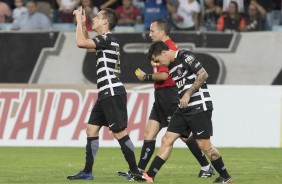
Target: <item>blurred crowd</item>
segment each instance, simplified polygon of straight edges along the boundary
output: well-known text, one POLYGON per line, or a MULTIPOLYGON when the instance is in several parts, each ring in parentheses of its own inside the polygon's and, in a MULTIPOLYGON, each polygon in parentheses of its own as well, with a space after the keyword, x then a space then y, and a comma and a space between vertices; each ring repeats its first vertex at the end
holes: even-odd
POLYGON ((118 14, 120 26, 132 27, 136 25, 142 25, 142 30, 148 30, 152 20, 159 18, 164 18, 170 20, 173 30, 192 31, 238 31, 260 31, 271 30, 273 25, 282 25, 282 12, 281 8, 282 0, 0 0, 0 23, 11 23, 10 30, 47 30, 51 29, 53 24, 58 23, 76 24, 72 11, 81 6, 85 9, 87 20, 87 29, 91 31, 92 18, 101 10, 105 8, 110 8, 115 9, 118 14))

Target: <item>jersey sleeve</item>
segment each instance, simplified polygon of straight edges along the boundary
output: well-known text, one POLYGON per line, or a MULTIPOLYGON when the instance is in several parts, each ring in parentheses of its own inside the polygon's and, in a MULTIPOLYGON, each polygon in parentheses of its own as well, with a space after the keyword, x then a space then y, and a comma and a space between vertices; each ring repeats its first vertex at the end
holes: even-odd
POLYGON ((164 72, 169 73, 169 69, 167 67, 161 66, 157 66, 157 71, 160 72, 164 72))
POLYGON ((100 50, 105 49, 109 47, 109 42, 107 38, 107 36, 103 35, 99 35, 93 38, 94 43, 95 41, 96 46, 96 50, 100 50))
POLYGON ((196 74, 201 68, 203 68, 202 64, 201 63, 192 52, 188 51, 184 51, 182 54, 182 59, 184 67, 188 67, 186 68, 192 71, 192 72, 196 74))

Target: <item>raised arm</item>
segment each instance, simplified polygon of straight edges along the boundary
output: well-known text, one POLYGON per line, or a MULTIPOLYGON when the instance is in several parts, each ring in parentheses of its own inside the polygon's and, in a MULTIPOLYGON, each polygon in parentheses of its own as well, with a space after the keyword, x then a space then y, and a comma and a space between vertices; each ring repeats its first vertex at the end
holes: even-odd
POLYGON ((76 31, 76 43, 79 48, 94 49, 96 49, 96 45, 94 41, 91 38, 90 40, 85 24, 86 26, 86 21, 85 10, 82 9, 82 7, 78 8, 80 9, 74 10, 73 14, 75 15, 75 16, 77 24, 76 31))
POLYGON ((256 7, 259 13, 262 17, 265 17, 267 12, 266 11, 259 3, 254 0, 252 0, 251 3, 252 4, 256 7))

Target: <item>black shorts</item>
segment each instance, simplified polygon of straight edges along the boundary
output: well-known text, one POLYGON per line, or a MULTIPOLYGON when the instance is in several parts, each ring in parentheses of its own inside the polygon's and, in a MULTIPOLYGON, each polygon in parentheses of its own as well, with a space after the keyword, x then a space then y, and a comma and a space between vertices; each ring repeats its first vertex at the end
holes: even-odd
POLYGON ((112 131, 119 131, 124 129, 127 128, 128 117, 127 110, 127 101, 126 94, 122 94, 124 95, 119 95, 106 98, 101 100, 97 100, 91 112, 88 122, 88 124, 96 125, 101 126, 107 126, 112 131))
POLYGON ((176 111, 171 120, 171 122, 168 126, 167 131, 177 133, 181 135, 181 137, 186 137, 187 133, 187 132, 191 131, 193 133, 193 137, 196 139, 206 139, 211 138, 209 137, 213 135, 213 129, 211 117, 212 117, 212 111, 206 111, 190 115, 185 114, 178 111, 176 111))
POLYGON ((161 127, 167 127, 173 114, 176 110, 178 108, 179 100, 178 90, 175 86, 173 87, 167 87, 163 88, 155 89, 154 95, 155 101, 153 104, 153 106, 150 114, 149 119, 154 120, 160 123, 161 125, 161 127))

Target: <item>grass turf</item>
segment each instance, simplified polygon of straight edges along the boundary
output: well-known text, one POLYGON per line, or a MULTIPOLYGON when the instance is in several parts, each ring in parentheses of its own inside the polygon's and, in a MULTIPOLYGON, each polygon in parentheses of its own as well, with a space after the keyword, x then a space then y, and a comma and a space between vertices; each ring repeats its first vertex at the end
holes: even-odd
MULTIPOLYGON (((10 183, 25 184, 46 184, 83 183, 120 184, 130 182, 121 177, 117 176, 116 171, 127 171, 128 167, 119 148, 100 148, 97 154, 95 164, 93 169, 94 175, 94 181, 70 181, 66 179, 66 175, 71 175, 82 169, 84 165, 85 149, 81 148, 38 147, 0 147, 0 183, 6 184, 10 183)), ((282 148, 219 148, 226 166, 232 177, 234 183, 243 184, 282 184, 282 148)), ((200 167, 195 159, 187 149, 179 148, 174 148, 169 160, 165 164, 160 171, 157 176, 154 183, 175 184, 205 184, 212 183, 214 179, 219 175, 217 174, 211 178, 203 179, 197 177, 200 167)), ((140 148, 135 150, 137 160, 139 160, 140 148)))

